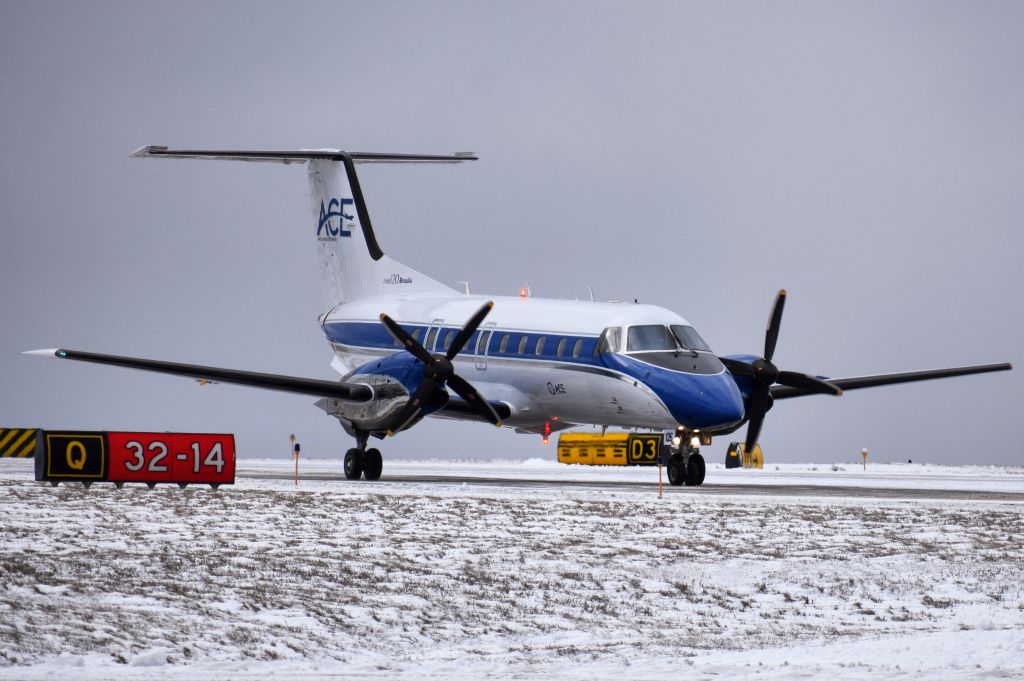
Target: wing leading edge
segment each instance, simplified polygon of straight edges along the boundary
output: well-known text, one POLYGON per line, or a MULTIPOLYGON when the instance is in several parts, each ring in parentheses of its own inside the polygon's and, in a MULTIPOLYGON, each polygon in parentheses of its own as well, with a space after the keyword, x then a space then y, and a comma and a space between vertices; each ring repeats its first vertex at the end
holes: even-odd
POLYGON ((232 384, 321 397, 327 397, 356 402, 370 402, 373 398, 373 389, 365 384, 339 382, 205 366, 93 353, 66 349, 30 351, 26 353, 122 367, 181 376, 203 381, 232 384))

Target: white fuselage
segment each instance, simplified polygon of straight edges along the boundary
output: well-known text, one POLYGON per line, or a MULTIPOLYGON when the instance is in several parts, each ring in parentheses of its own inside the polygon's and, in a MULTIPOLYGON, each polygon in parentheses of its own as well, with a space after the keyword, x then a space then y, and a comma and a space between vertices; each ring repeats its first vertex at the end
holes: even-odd
MULTIPOLYGON (((684 318, 666 309, 649 305, 510 297, 414 293, 366 298, 338 306, 323 321, 324 330, 335 353, 334 368, 345 377, 360 367, 402 351, 380 322, 380 313, 386 313, 415 336, 431 353, 443 353, 451 337, 486 300, 494 300, 494 307, 474 337, 455 359, 458 374, 472 383, 487 400, 506 403, 512 412, 505 425, 533 432, 550 423, 556 429, 577 424, 593 424, 673 430, 680 423, 663 397, 635 372, 610 367, 594 353, 600 334, 608 327, 626 328, 638 324, 688 325, 684 318)), ((437 416, 451 416, 442 411, 437 416)))

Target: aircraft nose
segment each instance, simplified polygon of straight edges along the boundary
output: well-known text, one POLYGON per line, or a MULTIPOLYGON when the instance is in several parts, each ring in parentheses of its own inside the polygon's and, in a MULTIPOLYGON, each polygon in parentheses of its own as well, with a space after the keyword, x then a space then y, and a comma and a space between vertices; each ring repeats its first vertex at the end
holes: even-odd
POLYGON ((699 377, 696 394, 687 395, 672 411, 680 423, 696 428, 724 428, 738 423, 745 417, 742 396, 732 377, 727 373, 699 377))

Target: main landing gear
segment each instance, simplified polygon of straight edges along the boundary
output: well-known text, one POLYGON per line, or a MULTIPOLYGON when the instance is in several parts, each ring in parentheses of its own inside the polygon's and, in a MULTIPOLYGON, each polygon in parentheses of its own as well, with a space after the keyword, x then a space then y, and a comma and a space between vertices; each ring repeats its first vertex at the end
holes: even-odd
POLYGON ((370 481, 375 481, 381 477, 383 465, 382 456, 379 450, 375 448, 366 449, 368 434, 357 434, 357 447, 348 450, 345 455, 344 462, 344 473, 347 480, 358 480, 361 476, 370 481))
POLYGON ((670 485, 675 486, 699 486, 704 482, 706 471, 705 460, 699 452, 699 447, 693 443, 695 439, 692 434, 683 432, 679 437, 680 441, 677 451, 673 451, 667 462, 667 472, 670 485))

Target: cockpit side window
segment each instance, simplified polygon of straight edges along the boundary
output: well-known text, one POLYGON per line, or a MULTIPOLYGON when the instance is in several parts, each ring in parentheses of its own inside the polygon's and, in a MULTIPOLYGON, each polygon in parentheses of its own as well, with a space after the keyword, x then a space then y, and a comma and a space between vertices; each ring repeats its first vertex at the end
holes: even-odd
POLYGON ((672 325, 671 330, 678 340, 680 345, 687 350, 691 350, 711 352, 712 351, 710 347, 693 327, 681 325, 672 325))
POLYGON ((595 347, 594 356, 610 353, 619 352, 621 348, 621 328, 617 327, 609 327, 602 332, 595 347))
POLYGON ((629 327, 627 341, 627 352, 646 351, 654 351, 677 350, 677 345, 675 339, 667 327, 663 325, 639 325, 629 327))

